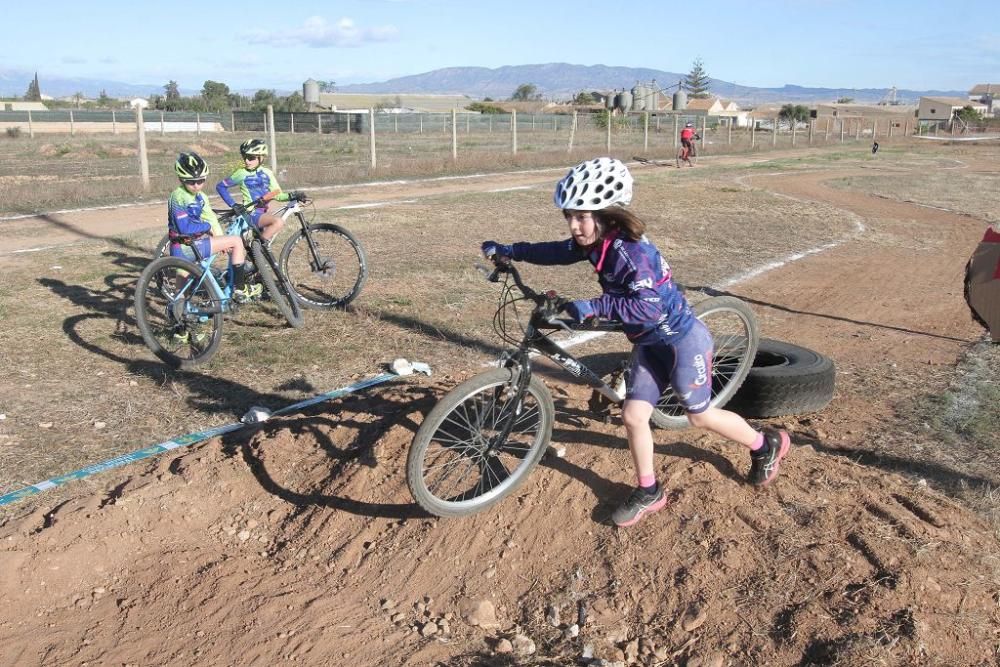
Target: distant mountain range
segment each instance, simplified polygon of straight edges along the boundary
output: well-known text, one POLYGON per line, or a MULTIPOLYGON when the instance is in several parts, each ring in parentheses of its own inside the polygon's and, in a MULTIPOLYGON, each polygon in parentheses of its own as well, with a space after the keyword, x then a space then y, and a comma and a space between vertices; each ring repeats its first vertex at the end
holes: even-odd
MULTIPOLYGON (((638 82, 649 83, 653 80, 667 95, 671 94, 685 74, 652 69, 597 65, 587 66, 558 63, 506 66, 493 69, 481 67, 454 67, 373 83, 338 86, 337 92, 388 94, 418 93, 423 94, 463 94, 475 98, 508 99, 521 84, 532 84, 543 98, 559 101, 570 99, 582 91, 604 91, 630 89, 638 82)), ((816 88, 787 84, 779 88, 752 87, 711 78, 711 92, 717 96, 735 101, 743 106, 779 102, 829 102, 846 96, 860 103, 874 103, 887 99, 890 93, 889 89, 816 88)), ((77 92, 94 99, 104 90, 110 96, 123 98, 163 93, 163 84, 133 84, 110 80, 48 76, 39 74, 42 93, 56 98, 72 96, 77 92)), ((0 96, 22 96, 34 76, 33 72, 0 69, 0 96)), ((917 90, 899 89, 895 95, 897 102, 915 104, 921 96, 966 97, 967 90, 917 90)), ((180 89, 182 95, 195 95, 200 91, 180 89)), ((254 90, 234 91, 253 95, 254 90)), ((287 94, 299 88, 277 92, 287 94)))

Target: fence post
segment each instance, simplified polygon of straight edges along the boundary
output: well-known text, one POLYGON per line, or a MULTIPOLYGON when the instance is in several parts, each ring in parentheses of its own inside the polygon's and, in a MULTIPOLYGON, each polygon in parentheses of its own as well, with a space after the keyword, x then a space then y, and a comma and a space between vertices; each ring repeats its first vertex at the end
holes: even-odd
POLYGON ((841 119, 839 120, 840 124, 840 143, 843 144, 845 140, 845 126, 844 121, 845 120, 841 119))
POLYGON ((553 126, 554 132, 558 132, 558 115, 554 115, 553 118, 553 126))
POLYGON ((888 131, 887 135, 890 139, 893 135, 893 127, 894 123, 890 118, 888 125, 888 131))
POLYGON ((567 152, 571 153, 573 149, 573 146, 577 124, 577 115, 578 111, 574 109, 573 114, 573 118, 571 126, 567 152))
POLYGON ((466 131, 467 135, 470 134, 470 115, 472 114, 466 113, 465 112, 466 127, 466 131))
POLYGON ((29 138, 34 138, 33 124, 32 120, 31 111, 29 108, 28 113, 28 122, 29 134, 29 138))
POLYGON ((859 117, 855 123, 855 141, 859 141, 860 139, 861 118, 859 117))
POLYGON ((112 119, 112 123, 113 135, 118 135, 117 126, 115 112, 114 110, 111 111, 112 119))
POLYGON ((321 113, 317 113, 317 132, 318 134, 322 134, 322 115, 321 113))
POLYGON ((136 119, 138 139, 138 145, 140 169, 140 174, 144 192, 148 192, 150 188, 148 160, 143 114, 142 108, 137 106, 136 109, 136 119))
POLYGON ((648 141, 649 119, 649 111, 645 111, 643 116, 644 120, 644 151, 648 151, 648 141))
POLYGON ((512 154, 517 155, 517 122, 516 109, 511 111, 511 121, 512 143, 512 154))
POLYGON ((700 143, 700 148, 703 150, 706 144, 707 130, 707 113, 702 120, 702 129, 700 143))
POLYGON ((613 110, 609 110, 608 116, 608 120, 606 130, 606 149, 609 154, 611 150, 611 128, 613 120, 613 110))
POLYGON ((489 133, 493 133, 493 114, 488 114, 489 118, 489 133))
POLYGON ((796 145, 797 129, 797 122, 795 118, 792 118, 790 122, 791 122, 791 144, 793 147, 796 145))
POLYGON ((270 151, 270 163, 272 172, 277 173, 278 170, 277 163, 275 133, 273 109, 273 105, 268 105, 266 114, 269 135, 270 151))
POLYGON ((74 116, 72 108, 69 110, 70 126, 70 133, 72 137, 75 133, 74 116))
POLYGON ((294 114, 294 112, 290 112, 290 133, 293 134, 295 133, 294 114))
POLYGON ((230 130, 233 132, 237 131, 236 130, 235 125, 235 115, 234 111, 231 111, 231 125, 230 130))
POLYGON ((815 121, 811 119, 809 122, 808 133, 808 143, 810 146, 813 144, 813 140, 815 121))
POLYGON ((732 129, 735 118, 731 118, 727 126, 727 146, 731 146, 732 142, 732 129))
POLYGON ((164 113, 161 109, 160 114, 160 131, 161 129, 160 135, 163 136, 165 135, 165 128, 164 113))
POLYGON ((422 134, 423 132, 423 116, 422 114, 418 114, 419 124, 419 133, 422 134))
POLYGON ((777 143, 777 137, 779 129, 778 117, 774 117, 773 123, 772 130, 773 128, 772 137, 772 147, 776 147, 777 143))
POLYGON ((755 149, 756 145, 755 139, 756 123, 752 116, 750 117, 751 129, 751 149, 755 149))
POLYGON ((453 161, 457 161, 457 111, 454 107, 452 110, 452 155, 453 161))
POLYGON ((201 135, 200 120, 200 112, 199 112, 197 113, 196 114, 196 135, 199 136, 201 135))
POLYGON ((376 170, 377 166, 376 151, 375 128, 375 110, 373 106, 369 110, 370 127, 369 134, 369 142, 371 159, 371 163, 370 165, 373 172, 376 170))
POLYGON ((347 113, 346 116, 346 130, 348 135, 350 134, 351 130, 351 113, 347 113))
POLYGON ((877 135, 877 119, 873 119, 873 124, 872 135, 873 143, 876 139, 877 135))
POLYGON ((533 112, 531 115, 531 130, 534 131, 535 129, 535 115, 533 112))
POLYGON ((268 117, 266 111, 265 111, 263 115, 263 131, 266 135, 268 128, 268 117))

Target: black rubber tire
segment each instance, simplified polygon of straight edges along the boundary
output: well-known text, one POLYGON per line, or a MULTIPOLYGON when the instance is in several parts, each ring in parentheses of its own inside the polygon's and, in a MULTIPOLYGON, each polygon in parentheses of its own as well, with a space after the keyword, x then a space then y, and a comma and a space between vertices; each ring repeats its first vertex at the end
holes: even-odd
MULTIPOLYGON (((211 314, 204 322, 196 325, 202 333, 207 333, 203 344, 196 347, 190 344, 169 346, 169 331, 178 329, 169 306, 173 298, 173 290, 165 290, 164 286, 169 280, 163 276, 166 271, 171 275, 178 271, 188 272, 196 283, 204 273, 201 266, 179 258, 168 256, 153 260, 143 271, 138 280, 134 298, 136 322, 141 335, 148 348, 160 359, 175 368, 187 370, 207 362, 215 355, 221 342, 223 319, 221 312, 211 314), (155 324, 161 320, 163 324, 155 324)), ((217 305, 207 285, 203 282, 197 291, 189 297, 200 303, 217 305)))
POLYGON ((308 241, 302 228, 296 232, 285 242, 280 255, 280 266, 299 302, 307 308, 324 309, 343 307, 352 302, 360 293, 367 279, 368 269, 366 254, 360 241, 347 229, 333 223, 319 223, 306 226, 323 256, 320 259, 333 265, 323 271, 316 267, 308 241), (295 260, 291 259, 295 252, 295 260))
POLYGON ((169 235, 164 235, 159 242, 153 252, 153 258, 156 259, 160 257, 167 256, 170 254, 169 246, 170 242, 169 235))
POLYGON ((785 342, 765 338, 760 341, 752 368, 742 386, 726 407, 742 416, 761 418, 819 412, 831 402, 835 388, 835 366, 832 359, 807 348, 785 342))
POLYGON ((494 427, 509 414, 503 394, 512 382, 512 370, 504 368, 486 372, 461 383, 442 398, 428 414, 414 438, 408 454, 406 472, 408 486, 416 502, 426 511, 439 517, 459 517, 479 512, 506 497, 522 484, 545 452, 551 439, 554 411, 552 397, 547 387, 536 377, 531 377, 517 417, 516 430, 492 456, 480 451, 494 427), (487 473, 497 475, 498 471, 504 478, 495 482, 487 473), (457 489, 441 491, 444 484, 457 485, 457 489))
POLYGON ((283 273, 278 268, 271 252, 265 252, 259 240, 256 239, 252 241, 250 249, 252 258, 258 271, 259 276, 270 296, 270 300, 293 328, 301 328, 304 320, 300 305, 283 273))
MULTIPOLYGON (((710 402, 711 407, 722 407, 730 401, 744 382, 750 370, 759 340, 759 331, 755 316, 747 303, 735 297, 719 296, 706 299, 693 306, 694 314, 705 323, 713 337, 715 352, 712 368, 712 396, 710 402)), ((651 416, 651 422, 658 427, 668 429, 683 429, 689 426, 685 410, 676 397, 672 388, 668 388, 661 398, 651 416)))

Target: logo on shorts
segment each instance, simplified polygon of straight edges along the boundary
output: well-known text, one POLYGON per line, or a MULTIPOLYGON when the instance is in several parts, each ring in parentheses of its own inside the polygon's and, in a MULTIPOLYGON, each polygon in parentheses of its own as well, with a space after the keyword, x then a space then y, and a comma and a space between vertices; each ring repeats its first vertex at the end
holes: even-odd
POLYGON ((697 373, 694 384, 697 388, 703 386, 707 381, 707 365, 704 356, 699 354, 694 357, 694 367, 697 373))

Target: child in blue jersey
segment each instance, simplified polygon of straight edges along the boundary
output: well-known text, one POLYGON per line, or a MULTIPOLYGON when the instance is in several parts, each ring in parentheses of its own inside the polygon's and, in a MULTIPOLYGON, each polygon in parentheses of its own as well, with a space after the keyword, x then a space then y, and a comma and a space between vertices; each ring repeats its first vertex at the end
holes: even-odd
MULTIPOLYGON (((248 206, 269 192, 279 192, 273 199, 277 201, 288 201, 289 193, 283 193, 272 171, 262 165, 262 159, 268 155, 267 143, 260 139, 251 139, 241 143, 240 152, 244 166, 236 170, 228 177, 217 184, 216 189, 221 198, 231 207, 237 204, 228 190, 239 185, 244 206, 248 206)), ((283 227, 283 219, 268 212, 268 203, 264 203, 255 208, 251 213, 251 221, 260 228, 262 237, 269 242, 283 227)))
POLYGON ((234 297, 242 302, 262 293, 262 287, 258 284, 247 287, 245 266, 245 247, 240 236, 225 235, 203 190, 209 170, 207 163, 194 152, 180 154, 175 163, 175 170, 182 184, 172 192, 168 200, 168 234, 171 240, 170 251, 171 256, 194 260, 194 255, 187 246, 196 247, 202 259, 216 253, 225 252, 231 255, 234 272, 234 297))
POLYGON ((568 223, 571 238, 556 242, 500 244, 494 241, 483 242, 482 249, 487 258, 499 254, 521 261, 545 265, 566 265, 588 259, 594 266, 604 294, 597 298, 572 301, 565 306, 566 313, 581 323, 593 317, 620 321, 628 338, 634 343, 622 415, 638 480, 637 489, 611 514, 615 525, 629 526, 665 506, 668 498, 657 481, 653 464, 653 440, 649 420, 662 393, 672 386, 693 426, 713 432, 746 446, 751 452, 750 483, 765 486, 777 476, 779 464, 790 448, 790 439, 785 431, 756 431, 738 414, 710 406, 713 339, 706 326, 695 317, 686 299, 671 280, 671 268, 645 235, 645 224, 624 207, 632 197, 632 176, 620 160, 605 157, 587 161, 572 168, 556 187, 554 199, 568 223))

